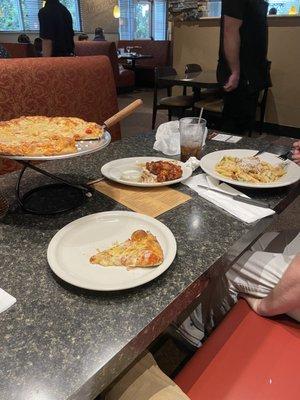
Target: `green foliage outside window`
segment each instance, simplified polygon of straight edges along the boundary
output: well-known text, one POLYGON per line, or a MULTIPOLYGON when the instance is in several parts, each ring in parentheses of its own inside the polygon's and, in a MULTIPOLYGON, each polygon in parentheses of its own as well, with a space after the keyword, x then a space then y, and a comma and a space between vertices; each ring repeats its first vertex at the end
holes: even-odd
POLYGON ((78 4, 77 0, 60 0, 60 1, 70 12, 72 16, 73 22, 73 29, 77 31, 80 31, 80 24, 79 11, 78 4))
POLYGON ((0 30, 3 31, 9 31, 18 30, 22 29, 19 17, 18 0, 1 0, 0 7, 0 30))
MULTIPOLYGON (((42 5, 42 0, 0 0, 0 31, 39 31, 38 12, 42 5)), ((79 6, 79 0, 60 0, 62 4, 63 4, 67 7, 71 14, 73 19, 73 26, 75 31, 80 31, 81 29, 79 6)))
POLYGON ((141 3, 136 3, 135 8, 135 39, 142 39, 149 38, 151 34, 150 35, 151 30, 150 23, 150 6, 149 4, 141 3))

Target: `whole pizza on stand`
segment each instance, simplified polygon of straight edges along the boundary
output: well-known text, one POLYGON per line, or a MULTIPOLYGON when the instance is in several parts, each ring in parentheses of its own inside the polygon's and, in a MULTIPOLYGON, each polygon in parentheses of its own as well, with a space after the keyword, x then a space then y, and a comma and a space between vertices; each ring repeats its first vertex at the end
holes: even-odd
POLYGON ((75 153, 77 150, 76 141, 80 140, 97 139, 102 137, 104 132, 101 126, 93 122, 87 122, 79 118, 73 117, 23 116, 19 118, 0 122, 0 154, 7 155, 21 155, 27 156, 39 155, 44 156, 75 153))

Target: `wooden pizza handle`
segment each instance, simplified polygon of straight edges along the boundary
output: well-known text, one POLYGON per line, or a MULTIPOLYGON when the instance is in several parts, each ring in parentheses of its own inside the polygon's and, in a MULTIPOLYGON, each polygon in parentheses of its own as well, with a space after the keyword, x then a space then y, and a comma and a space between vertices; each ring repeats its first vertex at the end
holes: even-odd
POLYGON ((141 99, 137 99, 139 100, 136 100, 120 111, 105 121, 104 124, 105 127, 109 128, 113 126, 122 120, 130 115, 138 108, 143 104, 143 101, 141 99))

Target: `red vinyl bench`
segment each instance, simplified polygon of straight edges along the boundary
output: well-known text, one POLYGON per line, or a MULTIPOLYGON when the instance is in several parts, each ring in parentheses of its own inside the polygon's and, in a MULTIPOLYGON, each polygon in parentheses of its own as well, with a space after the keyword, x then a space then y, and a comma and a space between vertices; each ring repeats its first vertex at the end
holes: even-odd
POLYGON ((300 324, 286 317, 271 319, 261 317, 252 311, 244 300, 240 300, 233 308, 223 321, 177 376, 175 381, 192 400, 300 400, 300 384, 299 373, 300 351, 300 324))

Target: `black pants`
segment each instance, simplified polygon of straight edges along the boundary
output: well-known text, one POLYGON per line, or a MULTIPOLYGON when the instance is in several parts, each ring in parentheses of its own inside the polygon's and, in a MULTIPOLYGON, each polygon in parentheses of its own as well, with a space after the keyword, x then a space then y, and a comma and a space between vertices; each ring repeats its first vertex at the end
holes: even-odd
POLYGON ((224 105, 222 117, 223 118, 222 125, 222 129, 223 131, 235 134, 242 134, 251 132, 253 130, 255 122, 256 112, 259 95, 259 91, 250 91, 248 87, 240 85, 237 89, 231 92, 224 92, 224 105))

